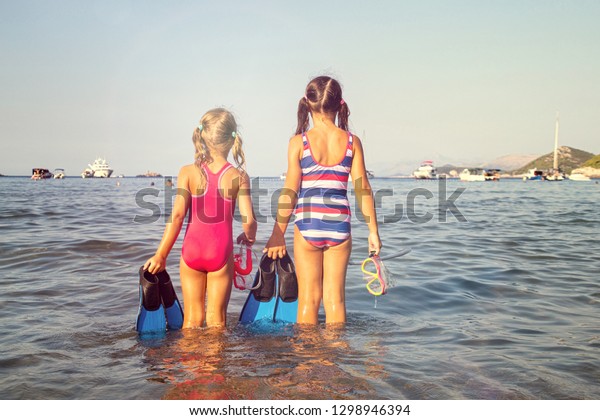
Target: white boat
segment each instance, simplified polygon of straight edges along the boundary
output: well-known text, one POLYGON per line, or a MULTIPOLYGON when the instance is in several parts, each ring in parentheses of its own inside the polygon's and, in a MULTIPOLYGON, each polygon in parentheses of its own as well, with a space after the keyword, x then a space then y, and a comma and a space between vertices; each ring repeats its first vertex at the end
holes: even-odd
POLYGON ((66 175, 64 169, 60 168, 56 168, 54 172, 54 179, 64 179, 66 175))
POLYGON ((31 178, 32 180, 36 180, 47 179, 52 178, 53 175, 48 169, 44 168, 33 168, 32 170, 32 174, 31 178))
POLYGON ((433 161, 424 161, 418 169, 413 172, 413 177, 416 179, 438 179, 437 169, 433 165, 433 161))
POLYGON ((525 181, 530 180, 544 180, 545 178, 543 171, 539 170, 536 169, 538 168, 528 169, 528 173, 523 176, 523 180, 525 181))
POLYGON ((556 172, 546 175, 545 179, 548 181, 563 181, 565 178, 561 172, 557 171, 556 172))
POLYGON ((569 180, 576 181, 591 181, 591 179, 587 176, 583 174, 579 173, 573 173, 569 176, 569 180))
POLYGON ((93 164, 89 164, 87 168, 81 174, 82 178, 88 178, 92 177, 103 178, 107 178, 111 176, 113 172, 113 170, 107 163, 105 159, 101 158, 97 158, 93 164))
POLYGON ((281 180, 286 180, 286 178, 287 174, 285 172, 281 174, 280 177, 281 180))
POLYGON ((475 182, 481 182, 485 181, 485 178, 483 170, 479 168, 475 168, 469 169, 470 168, 466 168, 461 172, 460 176, 460 180, 462 181, 475 182))
POLYGON ((94 175, 94 171, 88 168, 86 168, 81 174, 82 178, 92 178, 94 175))

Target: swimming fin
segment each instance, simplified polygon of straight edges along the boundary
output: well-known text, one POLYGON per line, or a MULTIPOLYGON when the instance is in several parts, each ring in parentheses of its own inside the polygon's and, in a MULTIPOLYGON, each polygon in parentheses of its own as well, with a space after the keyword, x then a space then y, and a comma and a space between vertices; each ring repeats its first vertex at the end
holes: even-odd
POLYGON ((156 276, 159 281, 159 288, 161 300, 165 311, 166 317, 167 329, 174 330, 181 329, 183 324, 183 313, 181 305, 178 299, 169 275, 166 270, 156 273, 156 276))
POLYGON ((298 308, 298 286, 294 263, 287 253, 285 256, 277 260, 277 295, 276 306, 273 320, 277 322, 292 323, 296 323, 298 308))
POLYGON ((276 283, 276 262, 265 253, 260 262, 259 267, 256 273, 253 288, 258 287, 250 292, 241 312, 239 322, 245 324, 261 320, 265 320, 272 321, 274 316, 276 301, 275 291, 276 283))
POLYGON ((166 328, 166 321, 164 309, 162 305, 159 287, 159 282, 158 278, 141 267, 139 271, 139 287, 140 303, 136 323, 136 329, 140 335, 145 334, 155 334, 165 332, 166 328))

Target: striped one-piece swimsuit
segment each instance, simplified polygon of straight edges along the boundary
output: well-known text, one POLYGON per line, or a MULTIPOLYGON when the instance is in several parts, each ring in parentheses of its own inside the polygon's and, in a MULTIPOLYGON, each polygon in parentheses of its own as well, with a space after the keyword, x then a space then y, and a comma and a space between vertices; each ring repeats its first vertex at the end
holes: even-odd
POLYGON ((352 134, 348 131, 348 140, 344 157, 338 164, 331 166, 321 165, 314 159, 306 133, 303 134, 303 152, 301 162, 302 175, 301 186, 295 211, 296 220, 295 224, 304 238, 313 246, 321 248, 337 245, 347 240, 350 236, 351 213, 347 193, 348 182, 353 158, 353 141, 352 134))

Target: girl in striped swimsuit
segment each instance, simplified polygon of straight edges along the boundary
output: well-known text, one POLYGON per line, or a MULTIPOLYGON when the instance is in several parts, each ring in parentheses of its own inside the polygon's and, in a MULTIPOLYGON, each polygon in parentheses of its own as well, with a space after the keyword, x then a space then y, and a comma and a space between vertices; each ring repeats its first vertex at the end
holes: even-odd
POLYGON ((357 201, 369 228, 369 250, 378 254, 382 245, 379 237, 375 209, 370 184, 367 178, 361 141, 348 131, 349 108, 343 98, 340 84, 330 77, 320 76, 310 82, 298 107, 298 125, 295 136, 290 140, 288 151, 288 168, 285 184, 279 199, 277 218, 272 234, 264 250, 272 258, 281 258, 287 251, 284 237, 293 209, 296 217, 294 232, 294 254, 299 291, 297 323, 317 324, 319 306, 323 300, 327 323, 340 323, 346 321, 345 301, 345 277, 352 246, 350 228, 351 213, 347 195, 348 178, 352 175, 357 201), (309 131, 310 118, 313 126, 309 131))

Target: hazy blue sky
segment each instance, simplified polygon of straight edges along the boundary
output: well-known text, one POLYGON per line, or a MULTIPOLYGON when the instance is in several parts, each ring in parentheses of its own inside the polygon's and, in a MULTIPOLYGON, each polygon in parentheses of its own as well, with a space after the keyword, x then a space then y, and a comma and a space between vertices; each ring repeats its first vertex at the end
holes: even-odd
POLYGON ((485 161, 506 154, 543 154, 553 150, 555 112, 561 111, 560 143, 600 154, 600 1, 569 1, 307 1, 0 1, 0 174, 28 174, 34 166, 66 168, 68 175, 78 175, 95 157, 104 156, 118 173, 133 175, 150 170, 172 175, 193 159, 192 131, 205 110, 222 105, 233 111, 239 123, 251 175, 277 175, 285 170, 287 143, 294 130, 297 103, 311 77, 324 73, 339 78, 351 111, 351 127, 360 137, 365 133, 367 167, 376 171, 387 163, 436 159, 436 164, 485 161))

